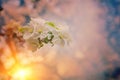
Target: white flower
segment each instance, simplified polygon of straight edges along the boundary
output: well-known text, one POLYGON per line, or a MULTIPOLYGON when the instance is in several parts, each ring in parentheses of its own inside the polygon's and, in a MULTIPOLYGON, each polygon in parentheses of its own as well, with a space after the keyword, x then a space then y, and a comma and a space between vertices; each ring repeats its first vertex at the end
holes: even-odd
POLYGON ((68 33, 68 27, 65 25, 60 25, 53 22, 47 21, 40 18, 32 18, 30 22, 30 24, 29 22, 26 26, 22 27, 20 31, 23 33, 23 40, 24 38, 26 42, 29 48, 30 46, 31 50, 36 50, 41 47, 45 45, 45 44, 49 44, 53 45, 56 44, 64 46, 67 42, 68 44, 70 40, 70 37, 68 33))

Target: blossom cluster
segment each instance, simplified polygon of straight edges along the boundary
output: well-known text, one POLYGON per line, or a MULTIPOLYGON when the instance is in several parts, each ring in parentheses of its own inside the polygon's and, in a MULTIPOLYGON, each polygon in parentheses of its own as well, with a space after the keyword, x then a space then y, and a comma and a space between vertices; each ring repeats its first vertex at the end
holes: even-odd
POLYGON ((59 24, 49 21, 39 18, 31 18, 30 22, 26 25, 22 27, 19 28, 19 32, 22 33, 23 39, 24 39, 26 44, 29 48, 30 49, 34 51, 42 47, 47 44, 51 44, 49 45, 54 46, 54 44, 57 44, 61 46, 65 46, 64 45, 69 43, 70 39, 70 35, 68 33, 68 26, 59 24))

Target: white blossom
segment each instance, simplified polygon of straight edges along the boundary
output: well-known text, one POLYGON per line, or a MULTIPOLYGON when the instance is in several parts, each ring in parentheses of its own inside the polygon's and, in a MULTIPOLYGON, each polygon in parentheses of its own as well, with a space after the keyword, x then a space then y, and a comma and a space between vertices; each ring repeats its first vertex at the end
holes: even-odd
POLYGON ((42 18, 32 18, 30 22, 31 23, 29 23, 20 29, 20 32, 22 32, 23 38, 28 46, 31 50, 36 50, 42 47, 46 44, 51 44, 52 46, 56 44, 61 45, 59 46, 63 46, 67 43, 69 43, 70 39, 70 35, 68 33, 68 26, 64 25, 57 24, 53 22, 41 19, 42 18))

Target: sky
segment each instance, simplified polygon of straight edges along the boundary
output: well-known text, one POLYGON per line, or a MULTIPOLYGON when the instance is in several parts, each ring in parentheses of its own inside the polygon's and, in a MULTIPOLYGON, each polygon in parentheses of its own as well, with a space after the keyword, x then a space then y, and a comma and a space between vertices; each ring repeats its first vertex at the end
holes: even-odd
POLYGON ((0 0, 4 2, 2 4, 3 10, 0 15, 0 25, 1 27, 9 23, 9 21, 14 20, 18 22, 22 25, 26 24, 30 19, 32 17, 40 17, 44 19, 62 23, 68 25, 70 30, 69 32, 71 35, 72 40, 70 44, 71 45, 67 45, 63 48, 55 46, 56 47, 48 48, 44 48, 40 49, 38 53, 30 55, 26 54, 18 54, 18 58, 19 58, 21 62, 29 61, 30 60, 34 62, 39 62, 31 67, 34 69, 34 78, 32 79, 39 80, 113 80, 119 80, 120 78, 120 0, 41 0, 37 2, 31 2, 31 0, 0 0), (29 56, 29 59, 25 59, 28 58, 29 56))

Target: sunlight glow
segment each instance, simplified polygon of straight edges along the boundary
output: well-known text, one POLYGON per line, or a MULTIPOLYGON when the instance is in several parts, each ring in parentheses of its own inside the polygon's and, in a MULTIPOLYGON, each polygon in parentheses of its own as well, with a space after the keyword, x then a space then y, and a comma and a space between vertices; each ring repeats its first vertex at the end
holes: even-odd
POLYGON ((12 71, 12 75, 11 73, 13 79, 11 80, 26 80, 30 77, 31 71, 31 69, 27 68, 17 68, 19 69, 15 69, 13 73, 12 71))

